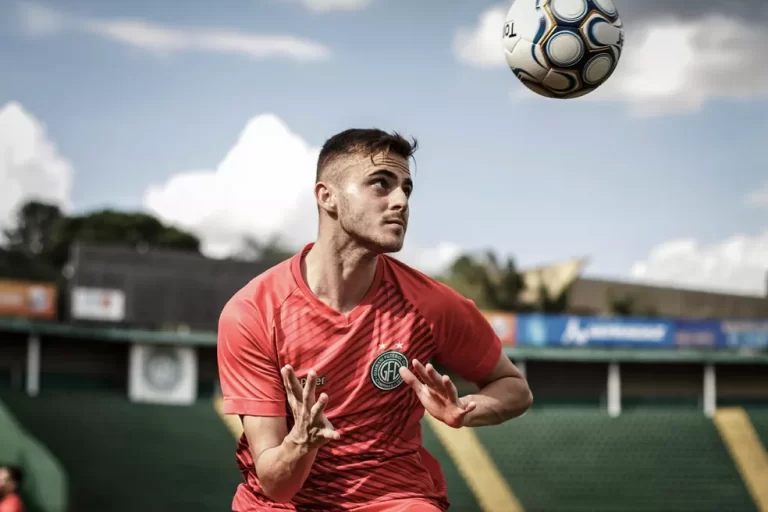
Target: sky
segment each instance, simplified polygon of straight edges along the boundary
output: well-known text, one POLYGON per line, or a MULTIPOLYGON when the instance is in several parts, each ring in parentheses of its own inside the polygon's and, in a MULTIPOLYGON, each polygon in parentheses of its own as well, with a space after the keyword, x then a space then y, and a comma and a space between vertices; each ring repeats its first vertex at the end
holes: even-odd
POLYGON ((12 227, 14 211, 27 199, 43 199, 78 213, 106 207, 146 211, 201 236, 206 255, 222 257, 237 249, 244 235, 278 236, 297 247, 315 237, 317 211, 311 194, 318 151, 327 138, 348 127, 378 127, 418 138, 411 219, 402 259, 427 272, 441 271, 459 252, 491 249, 526 268, 587 256, 586 276, 765 296, 768 267, 768 173, 763 152, 768 140, 768 4, 763 0, 667 2, 660 0, 615 0, 625 29, 625 48, 615 74, 598 91, 580 99, 558 100, 539 97, 520 85, 503 58, 500 34, 511 2, 439 0, 143 0, 103 2, 95 0, 5 1, 0 4, 0 227, 12 227))

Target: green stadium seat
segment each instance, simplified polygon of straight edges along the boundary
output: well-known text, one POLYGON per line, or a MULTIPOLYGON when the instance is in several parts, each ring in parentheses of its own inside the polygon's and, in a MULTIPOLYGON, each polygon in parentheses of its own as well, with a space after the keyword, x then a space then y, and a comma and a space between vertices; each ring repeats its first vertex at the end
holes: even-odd
POLYGON ((132 403, 122 394, 75 392, 50 392, 32 399, 20 393, 4 393, 0 396, 26 428, 41 440, 58 456, 69 474, 70 511, 153 512, 180 510, 187 512, 203 512, 228 510, 240 476, 234 459, 235 439, 223 424, 210 403, 202 402, 190 407, 160 406, 132 403))
POLYGON ((0 401, 0 462, 22 466, 25 472, 25 481, 22 488, 21 494, 28 512, 66 512, 68 504, 68 493, 66 473, 54 456, 49 452, 47 448, 25 430, 6 406, 0 401))
POLYGON ((750 418, 750 420, 762 443, 765 448, 768 449, 768 406, 748 406, 744 408, 747 412, 750 418))
POLYGON ((638 409, 614 419, 601 411, 546 409, 532 412, 517 420, 501 426, 477 429, 477 433, 527 512, 594 512, 637 511, 702 512, 706 511, 753 512, 755 507, 714 425, 699 412, 673 411, 666 409, 638 409))

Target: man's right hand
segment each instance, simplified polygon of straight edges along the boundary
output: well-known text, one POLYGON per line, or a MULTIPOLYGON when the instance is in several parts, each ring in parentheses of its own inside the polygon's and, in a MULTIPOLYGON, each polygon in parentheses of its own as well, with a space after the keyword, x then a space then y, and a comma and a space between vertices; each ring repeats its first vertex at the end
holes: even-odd
POLYGON ((339 440, 340 436, 323 413, 329 397, 323 392, 316 401, 315 392, 317 375, 313 370, 309 371, 303 388, 293 369, 289 364, 282 368, 281 373, 286 391, 288 402, 293 414, 294 420, 293 427, 286 437, 286 441, 293 443, 309 451, 316 449, 332 440, 339 440))

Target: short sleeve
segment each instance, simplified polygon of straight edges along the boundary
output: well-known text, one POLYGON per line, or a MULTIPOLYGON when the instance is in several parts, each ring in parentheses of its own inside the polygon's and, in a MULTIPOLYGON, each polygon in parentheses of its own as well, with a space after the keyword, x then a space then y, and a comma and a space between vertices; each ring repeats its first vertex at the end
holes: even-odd
POLYGON ((474 303, 460 295, 451 293, 440 316, 440 321, 435 324, 437 348, 436 360, 466 380, 473 382, 479 382, 489 374, 501 355, 502 349, 501 341, 486 318, 479 310, 474 303))
POLYGON ((242 301, 231 300, 224 308, 219 319, 217 347, 218 368, 223 400, 223 413, 254 416, 282 416, 286 415, 285 404, 285 393, 274 347, 271 341, 270 330, 264 317, 254 306, 242 301))

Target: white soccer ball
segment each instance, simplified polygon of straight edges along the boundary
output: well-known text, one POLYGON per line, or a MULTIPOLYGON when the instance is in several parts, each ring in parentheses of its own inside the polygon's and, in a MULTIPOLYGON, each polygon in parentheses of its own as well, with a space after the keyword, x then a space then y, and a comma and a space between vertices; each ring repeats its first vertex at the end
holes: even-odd
POLYGON ((615 70, 621 56, 624 38, 623 27, 618 11, 611 0, 515 0, 508 12, 503 32, 503 48, 508 65, 522 83, 536 93, 547 97, 562 98, 573 98, 586 95, 604 84, 615 70))

